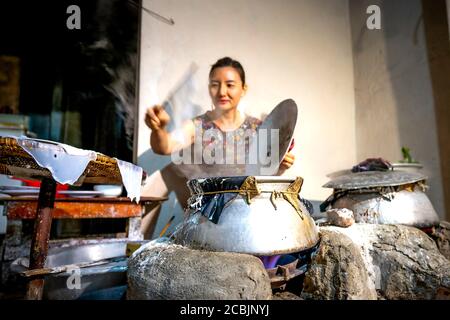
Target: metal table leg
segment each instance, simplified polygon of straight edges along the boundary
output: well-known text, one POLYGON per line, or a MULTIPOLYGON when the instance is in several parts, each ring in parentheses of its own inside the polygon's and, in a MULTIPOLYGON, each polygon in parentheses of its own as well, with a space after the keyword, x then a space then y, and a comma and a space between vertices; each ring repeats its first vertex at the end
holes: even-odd
MULTIPOLYGON (((56 181, 45 177, 42 181, 39 194, 37 212, 31 245, 29 270, 43 268, 47 258, 50 233, 52 220, 52 213, 54 206, 56 190, 56 181)), ((27 300, 41 300, 42 298, 44 285, 44 277, 41 276, 28 281, 26 297, 27 300)))

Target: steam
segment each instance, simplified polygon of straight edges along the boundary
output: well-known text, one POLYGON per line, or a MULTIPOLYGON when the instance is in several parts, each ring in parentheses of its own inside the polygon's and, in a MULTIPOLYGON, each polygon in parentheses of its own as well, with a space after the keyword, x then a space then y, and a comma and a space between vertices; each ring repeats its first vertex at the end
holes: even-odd
POLYGON ((163 105, 171 117, 172 122, 168 130, 172 131, 172 137, 184 145, 189 137, 185 137, 185 136, 181 129, 185 121, 189 120, 200 114, 202 110, 202 108, 193 102, 195 95, 198 91, 194 76, 198 69, 198 65, 193 62, 188 69, 179 82, 164 101, 163 105))
POLYGON ((136 54, 129 54, 123 63, 114 70, 108 70, 114 79, 110 84, 105 86, 105 89, 109 91, 116 99, 115 107, 118 115, 124 123, 124 127, 127 145, 131 150, 133 146, 134 127, 136 109, 135 106, 135 96, 136 92, 135 88, 136 78, 136 54))

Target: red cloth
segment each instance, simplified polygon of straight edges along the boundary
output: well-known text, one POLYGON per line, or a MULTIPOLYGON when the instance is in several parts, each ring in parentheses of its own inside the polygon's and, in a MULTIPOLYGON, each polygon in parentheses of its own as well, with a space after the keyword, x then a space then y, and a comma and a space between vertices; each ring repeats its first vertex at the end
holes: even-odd
POLYGON ((295 142, 294 143, 295 139, 292 139, 292 141, 288 149, 288 153, 289 152, 294 148, 295 142))

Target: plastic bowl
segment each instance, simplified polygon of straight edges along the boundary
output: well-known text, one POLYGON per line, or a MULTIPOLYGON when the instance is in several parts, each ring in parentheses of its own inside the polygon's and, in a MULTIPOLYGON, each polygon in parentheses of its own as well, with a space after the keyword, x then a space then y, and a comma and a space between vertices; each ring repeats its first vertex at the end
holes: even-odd
POLYGON ((122 191, 122 185, 96 185, 92 188, 96 191, 98 191, 102 192, 105 197, 116 197, 121 195, 122 191))

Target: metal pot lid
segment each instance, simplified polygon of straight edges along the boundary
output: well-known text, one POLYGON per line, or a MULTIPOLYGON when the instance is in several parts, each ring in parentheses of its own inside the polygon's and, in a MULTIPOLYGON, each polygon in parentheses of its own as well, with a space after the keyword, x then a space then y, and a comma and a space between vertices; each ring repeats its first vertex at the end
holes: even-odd
POLYGON ((267 148, 268 146, 267 154, 269 155, 273 152, 278 152, 278 164, 269 168, 268 166, 259 162, 256 165, 252 164, 248 164, 245 169, 246 175, 276 175, 279 165, 287 153, 292 142, 295 128, 297 122, 298 108, 294 100, 290 99, 286 99, 279 103, 264 120, 262 124, 257 129, 257 133, 252 140, 250 144, 250 150, 252 150, 252 145, 260 143, 260 136, 268 138, 267 148), (279 145, 272 151, 270 140, 271 129, 279 129, 279 145))
POLYGON ((427 179, 427 176, 420 173, 403 171, 372 171, 352 173, 339 176, 322 186, 325 188, 329 188, 346 190, 366 188, 395 186, 418 182, 427 179))

